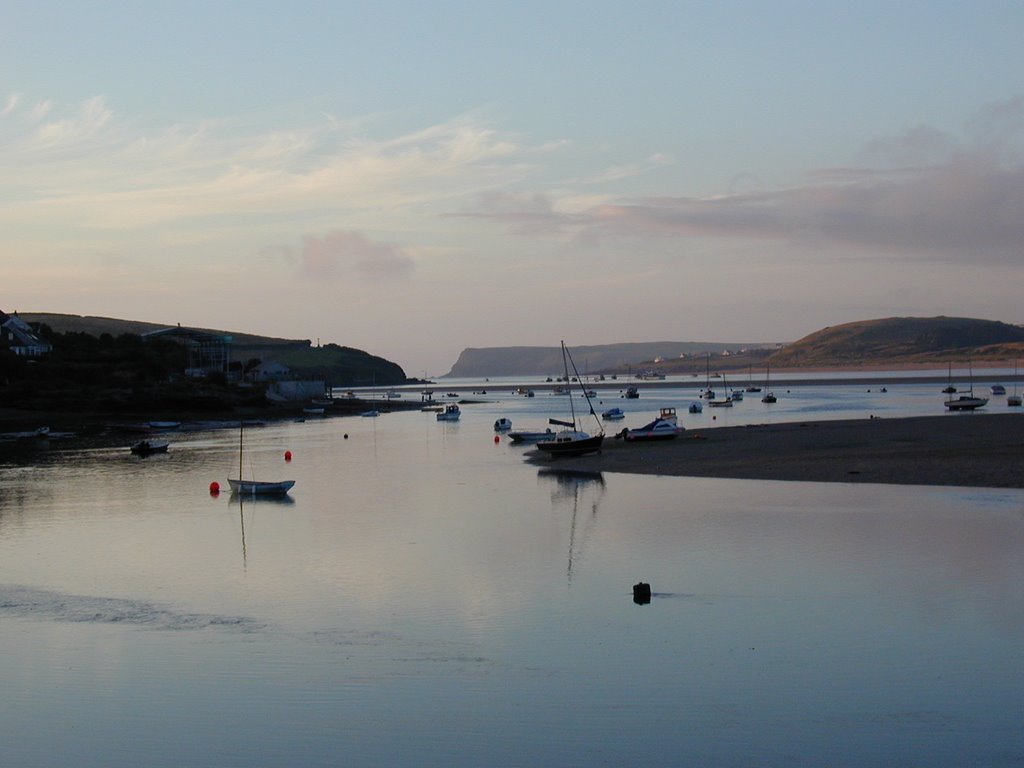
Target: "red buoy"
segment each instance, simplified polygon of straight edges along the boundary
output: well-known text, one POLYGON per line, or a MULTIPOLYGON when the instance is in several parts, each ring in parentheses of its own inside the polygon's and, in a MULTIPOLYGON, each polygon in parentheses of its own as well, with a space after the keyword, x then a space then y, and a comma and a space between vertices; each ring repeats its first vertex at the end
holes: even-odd
POLYGON ((500 442, 500 439, 498 435, 495 435, 493 441, 494 439, 494 443, 497 444, 500 442))
POLYGON ((218 495, 220 491, 220 487, 218 482, 214 481, 210 483, 209 490, 210 494, 214 496, 218 495))
POLYGON ((284 454, 284 458, 286 462, 290 462, 292 458, 292 454, 290 450, 286 450, 284 454))

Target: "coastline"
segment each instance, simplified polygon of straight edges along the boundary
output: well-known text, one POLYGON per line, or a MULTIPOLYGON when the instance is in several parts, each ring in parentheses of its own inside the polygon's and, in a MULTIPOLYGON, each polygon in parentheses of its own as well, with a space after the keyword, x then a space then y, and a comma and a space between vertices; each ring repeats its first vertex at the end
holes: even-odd
POLYGON ((1005 488, 1024 488, 1024 414, 963 413, 905 418, 794 422, 700 429, 684 432, 680 438, 667 442, 629 443, 606 435, 601 454, 551 459, 534 448, 524 456, 528 463, 552 469, 580 472, 606 472, 651 475, 768 480, 1005 488))

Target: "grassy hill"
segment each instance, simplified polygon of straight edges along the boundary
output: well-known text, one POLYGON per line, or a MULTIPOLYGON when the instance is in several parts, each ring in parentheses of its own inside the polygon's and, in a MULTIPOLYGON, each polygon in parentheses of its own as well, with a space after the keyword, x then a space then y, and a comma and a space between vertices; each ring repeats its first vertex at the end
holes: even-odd
POLYGON ((1008 360, 1024 355, 1024 328, 997 321, 939 316, 931 318, 899 317, 861 321, 821 329, 773 353, 767 360, 772 366, 781 368, 944 363, 950 360, 1008 360))

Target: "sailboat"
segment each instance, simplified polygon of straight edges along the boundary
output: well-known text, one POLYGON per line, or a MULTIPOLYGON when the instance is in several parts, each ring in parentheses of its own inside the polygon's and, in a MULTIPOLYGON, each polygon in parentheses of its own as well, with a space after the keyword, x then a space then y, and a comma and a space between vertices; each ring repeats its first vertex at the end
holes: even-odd
POLYGON ((227 478, 232 494, 279 496, 286 494, 295 484, 295 480, 273 481, 266 481, 246 480, 242 479, 243 469, 244 422, 240 422, 239 451, 239 479, 227 478))
POLYGON ((770 387, 770 365, 766 365, 766 372, 765 389, 766 391, 764 395, 761 399, 762 402, 767 404, 776 403, 777 399, 770 387))
POLYGON ((714 393, 711 393, 711 398, 707 404, 711 407, 733 407, 733 399, 729 396, 728 387, 723 373, 722 380, 722 385, 725 392, 723 399, 714 399, 714 393))
POLYGON ((1007 396, 1007 405, 1011 407, 1020 407, 1022 404, 1022 397, 1018 394, 1017 387, 1017 373, 1018 367, 1016 359, 1015 361, 1013 394, 1007 396))
MULTIPOLYGON (((565 428, 553 434, 553 438, 537 442, 538 449, 552 456, 578 456, 601 451, 605 432, 590 401, 589 395, 584 388, 584 396, 588 403, 590 413, 594 418, 599 430, 599 434, 591 435, 577 428, 573 398, 569 398, 572 422, 549 418, 549 423, 565 428)), ((563 340, 561 344, 566 383, 571 382, 568 372, 568 368, 571 358, 563 340)), ((573 361, 572 366, 578 382, 580 378, 573 361)))
POLYGON ((957 391, 956 387, 952 385, 951 366, 951 360, 948 363, 948 379, 947 386, 941 391, 945 394, 951 394, 957 391))
POLYGON ((751 393, 759 393, 762 391, 761 387, 757 386, 753 383, 752 376, 752 364, 748 369, 748 384, 744 391, 751 393))
POLYGON ((969 361, 969 373, 970 381, 968 393, 955 398, 951 397, 944 402, 946 408, 951 411, 972 411, 984 406, 988 403, 988 398, 975 396, 973 392, 973 371, 969 361))
POLYGON ((710 386, 710 353, 706 353, 706 385, 703 397, 708 400, 713 400, 715 397, 715 393, 710 386))

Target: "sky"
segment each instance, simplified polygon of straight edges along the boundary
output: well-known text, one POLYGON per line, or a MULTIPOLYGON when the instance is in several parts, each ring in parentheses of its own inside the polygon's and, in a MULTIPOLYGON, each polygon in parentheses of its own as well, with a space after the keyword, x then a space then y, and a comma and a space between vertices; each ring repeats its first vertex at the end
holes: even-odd
POLYGON ((1021 283, 1024 227, 1024 3, 987 1, 723 2, 396 1, 352 2, 162 2, 10 0, 0 5, 0 310, 93 315, 304 339, 358 348, 394 361, 410 376, 442 375, 466 347, 583 345, 649 341, 785 342, 843 322, 895 316, 960 316, 1024 323, 1021 283))

